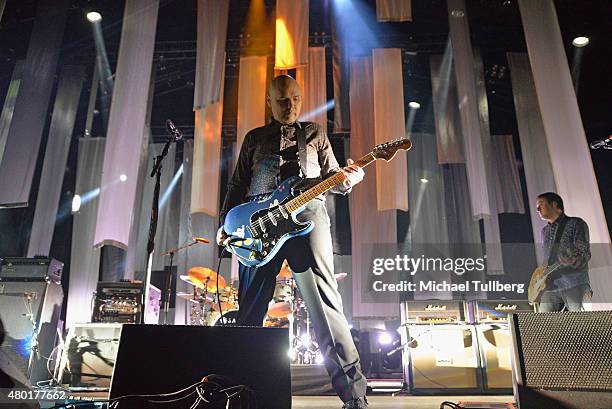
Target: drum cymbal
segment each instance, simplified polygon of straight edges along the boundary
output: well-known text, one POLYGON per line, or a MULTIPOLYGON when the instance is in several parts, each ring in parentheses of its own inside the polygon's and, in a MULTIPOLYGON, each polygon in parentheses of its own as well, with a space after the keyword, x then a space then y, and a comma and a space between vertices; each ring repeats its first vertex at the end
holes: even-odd
POLYGON ((206 288, 207 290, 212 292, 216 291, 217 283, 221 289, 227 286, 224 278, 209 268, 196 266, 189 269, 187 275, 190 280, 184 280, 195 286, 202 289, 206 288))

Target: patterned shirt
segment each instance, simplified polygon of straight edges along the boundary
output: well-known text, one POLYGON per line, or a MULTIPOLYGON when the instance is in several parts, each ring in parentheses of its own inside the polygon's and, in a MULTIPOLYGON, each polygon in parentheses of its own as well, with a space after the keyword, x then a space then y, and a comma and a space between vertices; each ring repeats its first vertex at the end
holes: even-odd
POLYGON ((576 217, 569 217, 562 213, 554 222, 546 225, 542 230, 542 235, 544 251, 544 260, 548 260, 548 265, 560 261, 559 256, 575 258, 575 262, 572 265, 563 267, 552 273, 550 283, 548 289, 554 291, 560 291, 575 287, 580 285, 589 284, 588 267, 588 262, 591 257, 589 242, 589 233, 588 226, 583 219, 576 217), (559 242, 558 249, 554 251, 554 244, 557 232, 563 219, 567 219, 566 225, 559 242))
MULTIPOLYGON (((277 188, 282 181, 291 176, 306 176, 305 181, 300 185, 306 188, 338 171, 339 167, 326 132, 319 124, 311 122, 297 122, 291 125, 285 125, 273 120, 270 124, 252 130, 245 136, 234 173, 228 185, 228 190, 220 214, 222 224, 227 212, 232 208, 252 198, 270 194, 277 188), (297 134, 303 130, 306 142, 306 175, 301 175, 297 139, 297 134)), ((337 187, 331 190, 336 193, 344 193, 349 192, 337 187)))

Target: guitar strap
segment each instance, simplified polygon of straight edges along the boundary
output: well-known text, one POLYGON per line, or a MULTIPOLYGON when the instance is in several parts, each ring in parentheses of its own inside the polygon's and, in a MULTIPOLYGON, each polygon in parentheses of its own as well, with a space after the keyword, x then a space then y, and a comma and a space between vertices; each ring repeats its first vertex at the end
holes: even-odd
POLYGON ((309 176, 308 170, 307 149, 307 145, 305 129, 303 124, 299 124, 302 125, 296 127, 298 151, 298 156, 300 168, 301 175, 300 176, 305 179, 309 176))
POLYGON ((552 265, 556 262, 559 248, 559 245, 564 231, 569 218, 566 216, 561 220, 558 228, 556 232, 554 241, 549 257, 548 261, 548 265, 552 265))

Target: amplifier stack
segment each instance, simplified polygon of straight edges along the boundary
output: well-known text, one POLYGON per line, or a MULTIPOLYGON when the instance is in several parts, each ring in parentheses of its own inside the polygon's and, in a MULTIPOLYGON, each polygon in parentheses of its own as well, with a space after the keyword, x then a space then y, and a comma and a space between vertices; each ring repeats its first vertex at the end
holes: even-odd
POLYGON ((404 377, 407 385, 411 391, 425 394, 472 393, 484 392, 493 393, 512 393, 511 334, 508 318, 510 313, 533 312, 533 308, 527 301, 503 300, 488 300, 465 302, 432 300, 430 301, 407 301, 402 304, 401 315, 402 322, 401 331, 403 348, 404 377))

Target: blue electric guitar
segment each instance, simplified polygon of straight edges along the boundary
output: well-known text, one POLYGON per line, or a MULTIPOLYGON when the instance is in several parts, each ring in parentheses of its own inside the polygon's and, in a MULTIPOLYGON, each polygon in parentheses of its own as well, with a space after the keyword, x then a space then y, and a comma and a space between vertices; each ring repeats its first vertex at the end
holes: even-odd
MULTIPOLYGON (((273 258, 286 241, 293 237, 307 234, 315 227, 312 221, 302 223, 296 220, 296 216, 303 211, 309 202, 344 181, 345 177, 341 171, 320 182, 299 195, 294 194, 293 187, 301 178, 293 177, 286 180, 265 200, 250 202, 235 207, 227 213, 223 228, 230 237, 227 248, 237 256, 239 262, 246 266, 263 266, 273 258)), ((378 145, 369 153, 355 162, 356 166, 364 167, 378 159, 389 161, 393 158, 398 150, 409 150, 412 145, 410 139, 404 138, 378 145)))

